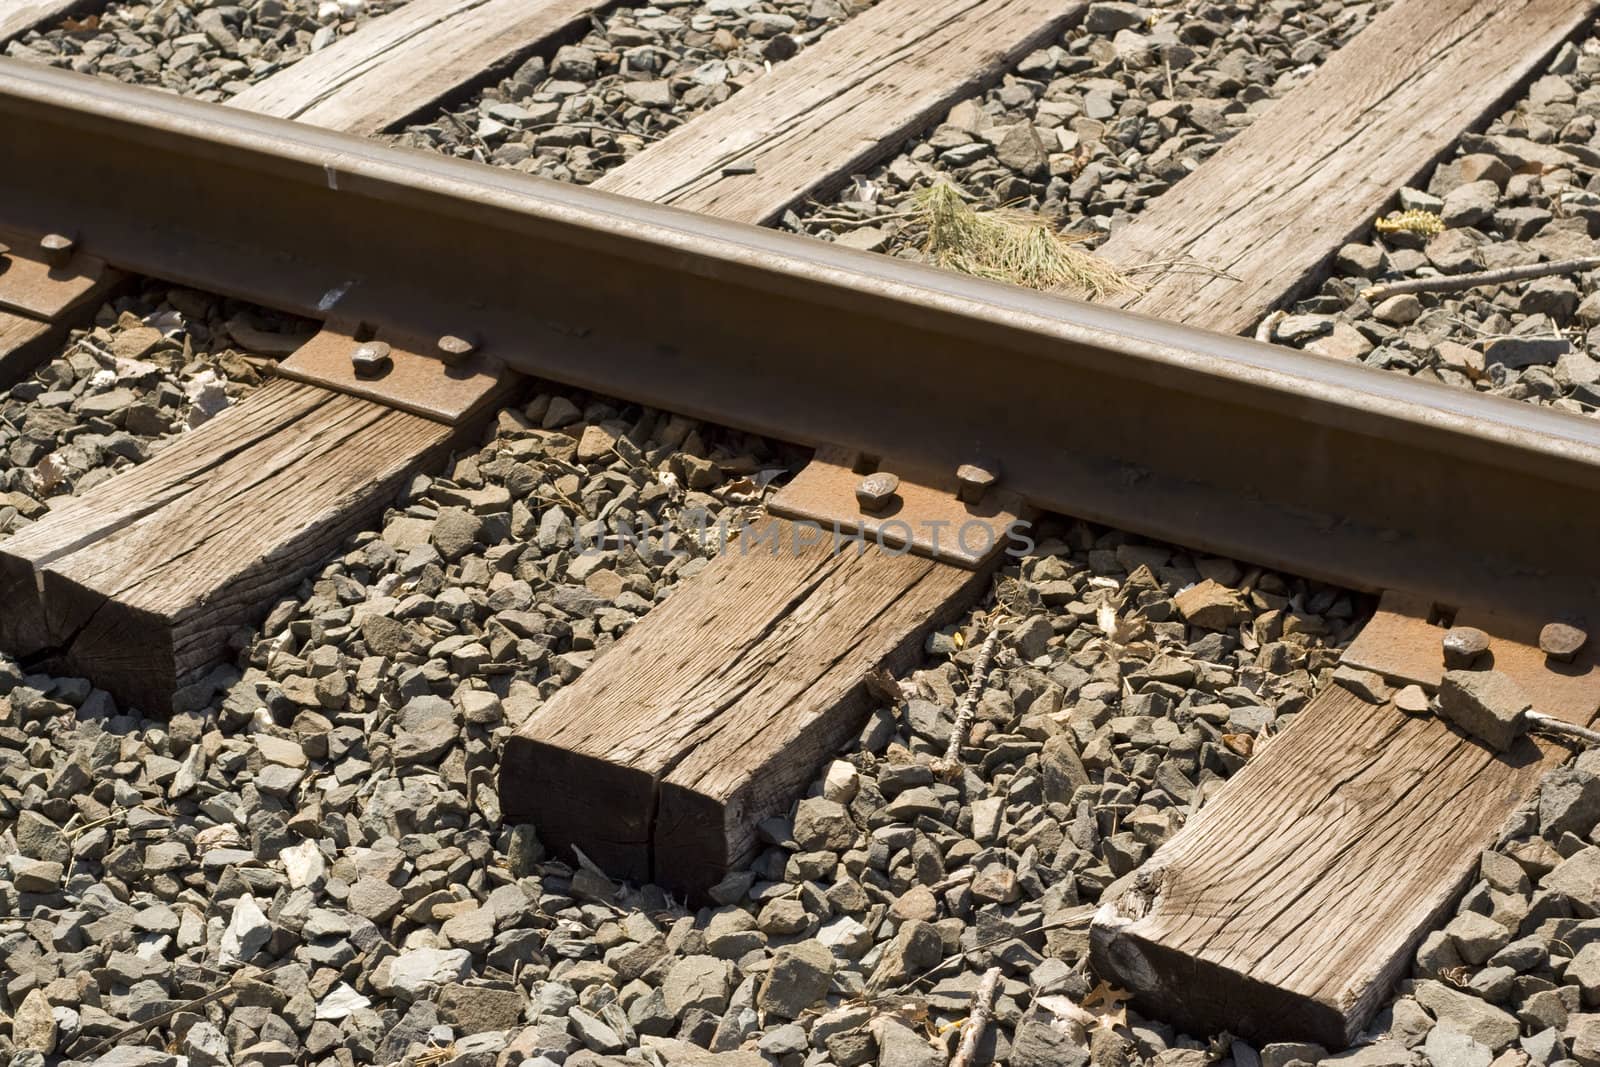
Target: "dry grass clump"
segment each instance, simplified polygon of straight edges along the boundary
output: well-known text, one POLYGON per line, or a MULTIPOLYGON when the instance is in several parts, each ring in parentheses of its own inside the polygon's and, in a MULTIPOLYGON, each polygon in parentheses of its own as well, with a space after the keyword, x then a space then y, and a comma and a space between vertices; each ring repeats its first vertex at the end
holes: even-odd
POLYGON ((927 231, 923 252, 938 265, 968 274, 1042 290, 1067 290, 1097 299, 1129 285, 1123 273, 1076 245, 1082 238, 1057 232, 1046 219, 1029 212, 1006 208, 980 211, 972 206, 961 191, 949 182, 940 182, 913 194, 913 215, 927 231))
POLYGON ((1414 209, 1402 212, 1392 212, 1385 217, 1376 220, 1375 229, 1380 233, 1408 232, 1424 237, 1431 237, 1443 232, 1445 228, 1441 215, 1423 210, 1414 209))

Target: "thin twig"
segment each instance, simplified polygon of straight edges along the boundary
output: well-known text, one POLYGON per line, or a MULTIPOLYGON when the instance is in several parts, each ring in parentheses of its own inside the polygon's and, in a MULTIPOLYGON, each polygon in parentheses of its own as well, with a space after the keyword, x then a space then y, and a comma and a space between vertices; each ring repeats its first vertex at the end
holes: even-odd
POLYGON ((1592 744, 1600 743, 1600 732, 1580 725, 1575 724, 1529 709, 1523 713, 1531 728, 1546 732, 1570 737, 1588 742, 1592 744))
POLYGON ((944 766, 953 767, 959 763, 960 749, 965 743, 978 702, 984 690, 991 662, 1002 630, 997 626, 991 629, 980 648, 969 687, 956 716, 949 744, 941 762, 944 766))
POLYGON ((1277 327, 1289 314, 1280 308, 1268 314, 1258 325, 1253 338, 1258 341, 1269 343, 1273 340, 1274 333, 1277 327))
POLYGON ((1434 293, 1459 291, 1482 286, 1556 275, 1574 273, 1600 268, 1600 257, 1586 257, 1578 259, 1532 264, 1464 274, 1421 278, 1368 287, 1360 295, 1371 304, 1395 295, 1424 292, 1434 293))
POLYGON ((968 1067, 972 1063, 991 1017, 996 989, 1001 973, 1000 967, 992 967, 984 974, 974 995, 973 1008, 971 1014, 962 1026, 961 1037, 956 1053, 950 1062, 950 1067, 968 1067))
POLYGON ((239 990, 234 983, 244 977, 258 979, 292 962, 291 958, 286 958, 271 966, 247 976, 242 973, 232 975, 223 986, 207 994, 186 1002, 166 1012, 112 1034, 81 1054, 73 1053, 75 1058, 92 1059, 105 1049, 121 1044, 125 1039, 139 1034, 168 1020, 182 1012, 191 1011, 239 990))
POLYGON ((651 134, 640 131, 631 131, 597 123, 578 121, 554 121, 517 127, 518 130, 524 132, 565 127, 591 129, 606 132, 618 137, 631 136, 650 141, 658 141, 664 139, 667 134, 651 134))
POLYGON ((966 883, 972 881, 976 873, 976 868, 969 865, 959 869, 956 873, 928 886, 929 890, 936 894, 966 883))
POLYGON ((858 228, 882 222, 915 218, 920 213, 908 210, 869 216, 863 216, 853 219, 824 217, 806 220, 807 224, 814 223, 820 226, 839 227, 850 229, 858 228))
POLYGON ((970 947, 966 948, 930 967, 898 986, 879 994, 872 994, 862 998, 867 1000, 890 998, 902 995, 953 965, 964 961, 969 953, 977 952, 1015 939, 1023 933, 1038 933, 1089 925, 1098 909, 1098 904, 1086 904, 1067 909, 1068 913, 1065 917, 1049 923, 997 936, 977 943, 970 947))
POLYGON ((1172 260, 1154 261, 1122 268, 1123 273, 1130 276, 1148 273, 1167 273, 1183 275, 1195 275, 1229 281, 1241 281, 1241 278, 1225 270, 1219 269, 1192 258, 1184 257, 1172 260))

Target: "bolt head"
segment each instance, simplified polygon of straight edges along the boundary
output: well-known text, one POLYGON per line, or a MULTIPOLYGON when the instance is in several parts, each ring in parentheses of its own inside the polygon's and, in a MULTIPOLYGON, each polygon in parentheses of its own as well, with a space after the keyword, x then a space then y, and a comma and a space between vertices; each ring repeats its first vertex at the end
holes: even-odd
POLYGON ((976 505, 998 480, 998 465, 990 462, 962 464, 956 472, 958 487, 958 500, 976 505))
POLYGON ((898 477, 891 473, 882 471, 863 477, 856 490, 856 497, 862 510, 869 512, 878 512, 887 508, 895 498, 900 483, 898 477))
POLYGON ((1463 669, 1471 666, 1489 649, 1490 639, 1487 633, 1474 627, 1464 626, 1456 626, 1447 631, 1442 639, 1442 648, 1445 667, 1452 669, 1463 669))
POLYGON ((360 344, 352 351, 351 358, 353 369, 358 378, 370 379, 381 377, 392 368, 391 348, 386 342, 374 341, 360 344))
POLYGON ((72 238, 55 232, 44 236, 39 243, 39 247, 49 265, 53 268, 63 268, 71 259, 76 243, 72 238))
POLYGON ((440 359, 448 365, 457 365, 464 362, 472 356, 477 349, 476 343, 470 339, 452 335, 444 335, 439 338, 436 345, 436 349, 440 359))
POLYGON ((1571 662, 1587 641, 1588 635, 1583 629, 1564 623, 1554 622, 1542 627, 1539 639, 1539 647, 1550 659, 1560 662, 1571 662))

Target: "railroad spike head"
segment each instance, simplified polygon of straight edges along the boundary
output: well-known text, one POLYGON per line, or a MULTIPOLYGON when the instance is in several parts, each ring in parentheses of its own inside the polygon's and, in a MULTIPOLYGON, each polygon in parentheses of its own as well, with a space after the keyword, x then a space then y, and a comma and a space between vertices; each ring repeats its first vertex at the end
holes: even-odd
POLYGON ((58 233, 50 233, 41 238, 39 247, 48 265, 53 269, 64 268, 71 259, 76 246, 75 239, 58 233))
POLYGON ((475 341, 469 338, 448 334, 440 337, 435 346, 440 359, 448 365, 457 365, 463 363, 475 353, 478 347, 475 341))
POLYGON ((875 513, 887 509, 895 498, 900 484, 899 477, 889 472, 881 471, 862 478, 856 489, 856 497, 859 505, 863 511, 875 513))
POLYGON ((958 485, 957 495, 959 500, 971 504, 978 504, 999 479, 999 464, 989 461, 981 462, 964 464, 959 467, 956 474, 958 485))
POLYGON ((1559 662, 1571 662, 1588 640, 1588 634, 1581 628, 1562 622, 1552 622, 1543 627, 1539 636, 1539 647, 1550 659, 1559 662))
POLYGON ((370 379, 381 377, 392 368, 391 346, 382 341, 369 341, 356 346, 351 354, 352 366, 357 378, 370 379))
POLYGON ((1467 626, 1456 626, 1449 629, 1442 637, 1442 648, 1444 664, 1449 669, 1462 669, 1471 667, 1490 648, 1490 639, 1488 634, 1478 628, 1467 626))

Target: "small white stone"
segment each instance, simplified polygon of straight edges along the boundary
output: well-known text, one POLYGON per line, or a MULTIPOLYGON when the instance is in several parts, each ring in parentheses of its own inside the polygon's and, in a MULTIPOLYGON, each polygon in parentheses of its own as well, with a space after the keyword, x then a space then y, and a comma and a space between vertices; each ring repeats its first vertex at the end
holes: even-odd
POLYGON ((194 789, 203 775, 201 764, 203 752, 199 745, 194 745, 174 776, 168 788, 168 798, 176 799, 186 795, 194 789))
POLYGON ((280 856, 284 864, 290 887, 295 889, 316 884, 324 880, 326 876, 326 864, 320 849, 315 841, 307 840, 299 844, 282 850, 280 856))
POLYGON ((984 844, 994 844, 999 838, 1004 806, 1004 799, 996 797, 979 800, 972 803, 973 839, 984 844))
POLYGON ((471 953, 464 949, 415 948, 405 951, 388 961, 388 973, 385 981, 381 968, 375 976, 375 984, 381 992, 390 995, 403 992, 415 999, 433 987, 465 979, 471 972, 471 953))
POLYGON ((235 903, 230 920, 221 940, 219 958, 224 965, 246 962, 255 956, 271 937, 271 926, 253 896, 243 895, 235 903))
POLYGON ((359 1010, 369 1007, 371 1003, 369 999, 359 993, 346 983, 341 982, 328 992, 316 1006, 315 1019, 327 1021, 336 1021, 344 1019, 359 1010))
POLYGON ((865 926, 848 915, 844 915, 820 927, 816 936, 817 941, 838 954, 853 958, 866 951, 872 944, 871 934, 865 926))
POLYGON ((827 799, 842 804, 848 804, 856 795, 859 789, 859 774, 853 765, 843 760, 835 760, 828 767, 823 782, 823 796, 827 799))

